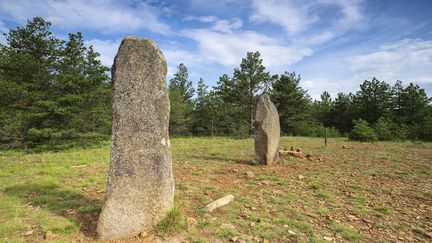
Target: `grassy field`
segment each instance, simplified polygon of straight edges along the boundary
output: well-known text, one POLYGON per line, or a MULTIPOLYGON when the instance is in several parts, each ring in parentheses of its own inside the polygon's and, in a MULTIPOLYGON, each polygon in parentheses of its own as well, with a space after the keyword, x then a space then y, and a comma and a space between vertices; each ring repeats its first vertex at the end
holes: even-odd
MULTIPOLYGON (((267 167, 254 164, 253 139, 235 140, 224 138, 180 138, 171 140, 178 207, 188 221, 188 227, 175 236, 192 242, 231 241, 262 242, 266 239, 270 242, 333 242, 353 241, 368 242, 409 241, 432 242, 432 143, 385 143, 365 144, 348 142, 343 139, 330 139, 328 147, 324 147, 322 139, 283 137, 281 147, 298 148, 312 156, 308 159, 284 158, 276 165, 267 167), (211 213, 206 213, 203 209, 206 204, 228 194, 235 195, 235 201, 211 213), (245 174, 252 171, 255 176, 251 178, 245 174)), ((96 240, 95 227, 104 196, 109 160, 109 144, 96 148, 78 149, 55 153, 26 154, 21 152, 0 152, 0 242, 36 242, 41 241, 64 242, 90 242, 96 240), (47 241, 43 239, 48 231, 52 232, 47 241)), ((132 242, 148 241, 154 233, 150 232, 148 237, 127 239, 132 242)))

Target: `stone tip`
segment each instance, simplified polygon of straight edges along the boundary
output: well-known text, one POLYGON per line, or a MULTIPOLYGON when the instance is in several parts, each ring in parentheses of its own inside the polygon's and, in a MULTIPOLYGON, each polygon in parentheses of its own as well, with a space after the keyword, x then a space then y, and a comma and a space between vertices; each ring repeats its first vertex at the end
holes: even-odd
POLYGON ((260 99, 263 99, 270 100, 270 98, 268 94, 266 93, 262 94, 260 97, 260 99))
POLYGON ((123 38, 122 43, 126 42, 127 41, 146 41, 151 43, 154 44, 154 43, 151 39, 147 38, 143 38, 135 36, 127 36, 123 38))

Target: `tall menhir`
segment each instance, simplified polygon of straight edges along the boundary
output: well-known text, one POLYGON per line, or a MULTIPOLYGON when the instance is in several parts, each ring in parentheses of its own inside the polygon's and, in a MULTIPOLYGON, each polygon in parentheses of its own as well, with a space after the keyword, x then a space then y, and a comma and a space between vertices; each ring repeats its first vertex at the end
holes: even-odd
POLYGON ((169 212, 173 205, 174 195, 174 183, 168 129, 169 123, 170 105, 166 83, 167 66, 163 54, 152 40, 133 37, 126 37, 121 43, 112 68, 113 98, 113 116, 111 158, 105 200, 98 222, 97 231, 101 240, 112 240, 137 235, 142 232, 149 230, 169 212))

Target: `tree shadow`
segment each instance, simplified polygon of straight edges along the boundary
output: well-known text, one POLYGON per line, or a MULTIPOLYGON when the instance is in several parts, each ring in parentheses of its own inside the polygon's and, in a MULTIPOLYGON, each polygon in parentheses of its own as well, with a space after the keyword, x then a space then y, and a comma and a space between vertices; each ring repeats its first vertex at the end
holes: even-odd
POLYGON ((189 156, 195 159, 205 160, 220 161, 226 162, 239 164, 254 165, 258 165, 256 161, 252 159, 239 159, 229 158, 217 156, 206 155, 202 156, 197 155, 193 156, 189 156))
POLYGON ((102 204, 101 199, 90 198, 80 193, 69 190, 64 190, 59 187, 58 184, 36 184, 18 185, 5 188, 5 195, 17 197, 25 203, 31 205, 34 207, 40 207, 49 211, 56 215, 61 216, 74 223, 79 225, 80 231, 86 236, 95 239, 97 238, 96 227, 102 204))

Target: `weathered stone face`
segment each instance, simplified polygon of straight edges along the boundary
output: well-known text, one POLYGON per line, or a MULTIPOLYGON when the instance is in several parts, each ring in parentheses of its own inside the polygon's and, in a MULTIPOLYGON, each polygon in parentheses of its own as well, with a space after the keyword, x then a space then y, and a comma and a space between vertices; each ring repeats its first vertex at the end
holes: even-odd
POLYGON ((255 123, 254 121, 255 131, 254 137, 255 143, 255 154, 258 161, 262 164, 270 165, 278 161, 279 157, 280 131, 279 115, 276 108, 267 95, 262 95, 259 99, 257 105, 255 123))
POLYGON ((168 129, 169 121, 170 106, 166 82, 167 66, 163 55, 159 49, 151 40, 134 37, 126 37, 121 43, 112 68, 113 94, 113 116, 111 157, 105 201, 99 219, 97 231, 101 239, 108 240, 137 235, 144 231, 148 231, 156 223, 163 218, 172 207, 174 198, 174 186, 168 129))

